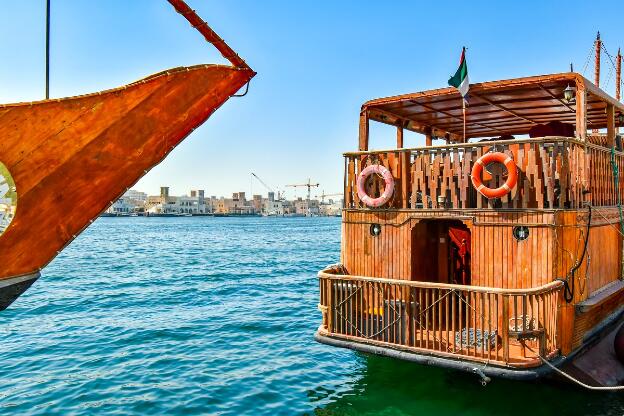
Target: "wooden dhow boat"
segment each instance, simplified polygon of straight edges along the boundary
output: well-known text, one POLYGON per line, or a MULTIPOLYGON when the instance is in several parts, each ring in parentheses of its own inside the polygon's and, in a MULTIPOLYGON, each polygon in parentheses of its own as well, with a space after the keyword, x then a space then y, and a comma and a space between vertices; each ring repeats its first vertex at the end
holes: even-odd
POLYGON ((340 263, 319 271, 321 324, 315 338, 322 343, 421 363, 478 373, 485 382, 492 376, 520 379, 539 378, 571 362, 622 322, 624 307, 622 209, 624 154, 618 128, 624 124, 624 104, 612 97, 579 74, 573 72, 471 84, 465 122, 461 95, 456 88, 445 88, 367 101, 361 108, 358 151, 344 153, 344 201, 340 263), (369 123, 373 121, 396 127, 396 149, 369 150, 369 123), (406 131, 424 134, 427 145, 411 149, 403 146, 406 131))
POLYGON ((256 73, 182 0, 168 0, 232 65, 201 65, 171 69, 119 88, 81 96, 15 104, 0 105, 0 243, 0 310, 6 308, 38 278, 41 270, 69 243, 114 201, 158 163, 229 98, 249 82, 256 73))

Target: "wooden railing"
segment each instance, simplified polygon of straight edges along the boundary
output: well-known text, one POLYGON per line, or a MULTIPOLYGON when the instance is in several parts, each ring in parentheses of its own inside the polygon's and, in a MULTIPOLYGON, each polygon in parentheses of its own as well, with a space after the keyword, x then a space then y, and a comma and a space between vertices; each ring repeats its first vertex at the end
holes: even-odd
POLYGON ((326 335, 354 341, 430 354, 519 367, 537 366, 541 364, 538 354, 544 357, 552 356, 558 351, 557 338, 557 308, 562 282, 558 281, 534 289, 503 289, 435 283, 372 278, 348 275, 339 267, 331 267, 319 273, 320 289, 320 302, 319 307, 323 314, 322 332, 326 335))
MULTIPOLYGON (((615 161, 621 173, 624 168, 624 152, 613 152, 605 147, 571 138, 548 137, 540 138, 456 144, 407 149, 345 153, 345 208, 366 208, 358 198, 356 182, 359 174, 367 165, 381 163, 391 171, 395 180, 395 194, 383 208, 412 209, 537 208, 581 208, 585 199, 596 205, 616 205, 618 201, 611 159, 615 161), (511 155, 518 168, 518 183, 511 193, 499 200, 489 200, 476 192, 470 180, 470 173, 476 160, 488 151, 498 151, 511 155)), ((499 166, 492 166, 489 173, 484 169, 484 185, 497 188, 505 182, 506 170, 499 166)), ((367 193, 376 198, 383 190, 383 181, 375 178, 367 183, 367 193)), ((624 181, 619 180, 620 194, 624 194, 624 181)))

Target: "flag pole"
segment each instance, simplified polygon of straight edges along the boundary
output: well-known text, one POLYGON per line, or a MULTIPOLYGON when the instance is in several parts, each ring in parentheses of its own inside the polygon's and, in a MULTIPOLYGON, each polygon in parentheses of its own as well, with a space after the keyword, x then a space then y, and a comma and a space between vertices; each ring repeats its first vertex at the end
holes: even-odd
POLYGON ((463 120, 463 141, 465 144, 466 140, 466 104, 465 99, 462 98, 462 102, 463 120))

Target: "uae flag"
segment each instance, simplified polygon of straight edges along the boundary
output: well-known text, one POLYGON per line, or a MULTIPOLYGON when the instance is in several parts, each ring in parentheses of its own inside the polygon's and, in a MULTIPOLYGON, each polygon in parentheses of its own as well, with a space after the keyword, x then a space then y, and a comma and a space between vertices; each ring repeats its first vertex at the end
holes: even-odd
POLYGON ((461 55, 459 67, 454 75, 448 80, 448 84, 458 89, 464 101, 467 101, 467 96, 469 88, 469 81, 467 65, 465 55, 465 47, 464 47, 461 55))

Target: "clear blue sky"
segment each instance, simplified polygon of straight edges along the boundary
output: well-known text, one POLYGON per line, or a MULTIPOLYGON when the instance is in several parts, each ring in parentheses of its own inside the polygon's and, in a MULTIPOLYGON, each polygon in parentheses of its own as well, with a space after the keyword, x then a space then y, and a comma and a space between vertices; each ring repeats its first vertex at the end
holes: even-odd
MULTIPOLYGON (((622 2, 526 1, 503 2, 327 1, 191 0, 187 2, 258 72, 247 97, 231 99, 135 187, 154 194, 160 185, 170 185, 174 194, 184 194, 190 189, 203 188, 211 195, 226 195, 239 190, 250 191, 250 171, 254 171, 276 189, 288 183, 302 183, 310 176, 328 193, 341 191, 343 172, 342 152, 356 149, 359 107, 367 99, 445 86, 449 76, 456 70, 461 47, 467 45, 469 72, 472 82, 567 71, 571 61, 581 73, 597 30, 601 31, 606 46, 613 55, 619 45, 624 46, 622 2)), ((60 97, 97 91, 125 84, 170 67, 224 61, 165 0, 52 0, 52 49, 51 96, 60 97)), ((44 58, 45 0, 0 1, 0 103, 42 99, 44 91, 44 58)), ((393 145, 394 130, 375 128, 371 140, 371 147, 385 148, 393 145)), ((603 84, 608 77, 609 65, 603 61, 603 84)), ((405 145, 417 145, 419 139, 410 136, 405 145)), ((259 183, 254 182, 252 190, 266 192, 259 183)), ((606 89, 613 94, 613 75, 606 89)), ((585 73, 591 78, 593 62, 585 73)))

